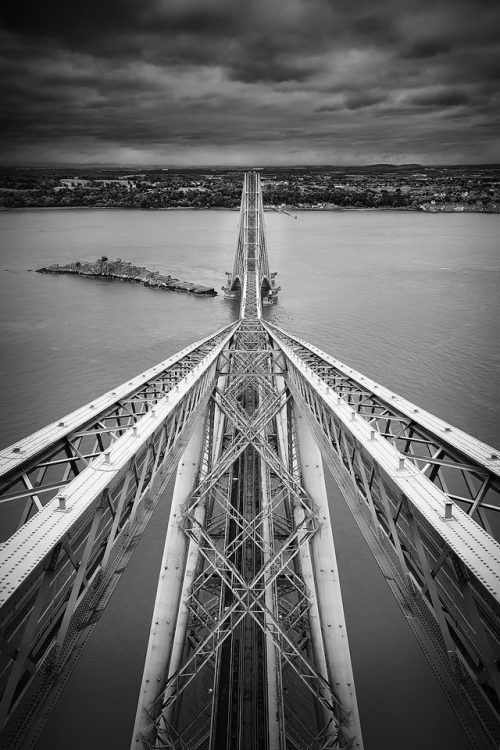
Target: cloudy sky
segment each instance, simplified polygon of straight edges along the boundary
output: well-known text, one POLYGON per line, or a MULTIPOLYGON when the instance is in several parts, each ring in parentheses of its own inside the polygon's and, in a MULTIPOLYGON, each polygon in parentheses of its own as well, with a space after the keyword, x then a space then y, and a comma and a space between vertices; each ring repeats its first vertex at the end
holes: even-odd
POLYGON ((462 163, 500 163, 500 130, 498 118, 500 98, 500 3, 496 0, 228 0, 48 0, 33 2, 10 1, 4 11, 0 39, 1 121, 0 162, 6 164, 96 163, 158 165, 366 164, 379 162, 462 163))

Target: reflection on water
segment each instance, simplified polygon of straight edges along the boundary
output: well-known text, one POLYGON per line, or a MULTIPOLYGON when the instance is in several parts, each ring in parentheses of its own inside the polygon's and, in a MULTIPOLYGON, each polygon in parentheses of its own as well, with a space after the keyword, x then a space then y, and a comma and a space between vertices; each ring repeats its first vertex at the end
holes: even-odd
MULTIPOLYGON (((297 222, 282 214, 266 213, 271 269, 278 271, 281 289, 279 306, 265 310, 265 316, 447 420, 491 444, 499 444, 500 335, 500 253, 497 241, 500 217, 492 215, 435 215, 398 212, 298 212, 297 222)), ((4 367, 0 376, 2 411, 0 448, 81 405, 233 319, 238 308, 219 297, 203 299, 120 283, 27 273, 27 269, 74 260, 93 260, 103 253, 220 289, 232 264, 239 214, 231 211, 188 211, 144 212, 121 210, 35 210, 0 213, 1 275, 0 335, 4 367)), ((331 505, 366 747, 371 750, 464 749, 468 744, 339 494, 332 485, 331 505)), ((163 505, 151 523, 37 747, 41 749, 67 747, 70 735, 72 748, 128 748, 145 652, 168 511, 163 505)))

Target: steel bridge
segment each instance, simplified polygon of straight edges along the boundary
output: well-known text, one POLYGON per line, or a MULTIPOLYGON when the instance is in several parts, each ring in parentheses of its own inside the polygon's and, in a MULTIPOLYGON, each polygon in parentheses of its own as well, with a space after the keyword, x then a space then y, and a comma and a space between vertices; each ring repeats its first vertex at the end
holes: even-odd
POLYGON ((1 499, 5 519, 0 555, 0 664, 2 747, 32 748, 50 709, 57 699, 158 502, 166 502, 166 485, 176 470, 168 527, 131 748, 289 750, 362 748, 363 743, 323 470, 324 459, 474 748, 497 748, 500 738, 499 610, 500 594, 500 458, 493 449, 393 393, 310 344, 262 319, 262 304, 276 301, 277 289, 268 264, 259 173, 245 174, 236 258, 225 294, 241 298, 239 319, 56 422, 1 452, 1 499))

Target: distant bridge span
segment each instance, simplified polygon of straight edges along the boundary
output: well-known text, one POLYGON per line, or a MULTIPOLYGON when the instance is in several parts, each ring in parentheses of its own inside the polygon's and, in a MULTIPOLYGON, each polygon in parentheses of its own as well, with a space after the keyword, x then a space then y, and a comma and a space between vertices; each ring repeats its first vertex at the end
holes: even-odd
POLYGON ((264 216, 261 189, 260 176, 254 172, 245 173, 242 194, 237 244, 232 273, 226 272, 228 279, 227 286, 223 288, 226 299, 241 299, 240 317, 244 319, 246 299, 245 286, 254 271, 261 303, 255 313, 260 317, 261 306, 276 303, 280 289, 275 282, 276 272, 270 273, 266 242, 264 216))
POLYGON ((162 500, 169 477, 177 473, 131 748, 312 750, 359 747, 363 744, 321 457, 328 466, 474 748, 495 748, 500 740, 500 682, 498 649, 500 638, 500 462, 497 452, 296 337, 262 319, 262 304, 276 301, 277 289, 268 264, 259 174, 247 173, 244 182, 237 248, 225 295, 240 298, 239 319, 80 409, 1 452, 0 500, 18 526, 8 530, 0 549, 0 654, 2 747, 32 747, 50 707, 57 698, 156 505, 162 500))

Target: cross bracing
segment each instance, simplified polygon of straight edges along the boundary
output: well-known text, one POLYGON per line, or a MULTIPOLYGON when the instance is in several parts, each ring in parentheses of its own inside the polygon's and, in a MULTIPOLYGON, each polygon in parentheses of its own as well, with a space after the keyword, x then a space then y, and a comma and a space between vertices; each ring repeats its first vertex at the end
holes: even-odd
POLYGON ((94 459, 110 449, 113 443, 128 431, 189 374, 199 370, 200 364, 229 329, 224 329, 193 344, 182 351, 34 434, 0 451, 0 504, 10 510, 4 514, 1 533, 3 540, 41 509, 60 491, 81 473, 94 459))
POLYGON ((271 750, 362 747, 362 740, 320 450, 474 748, 496 747, 500 738, 498 667, 500 575, 498 458, 496 452, 287 332, 262 321, 262 302, 275 301, 273 276, 269 274, 259 174, 245 175, 236 257, 228 296, 240 296, 240 320, 2 453, 4 506, 17 509, 19 529, 0 548, 0 665, 4 727, 1 741, 8 747, 30 747, 50 703, 54 702, 97 620, 175 466, 178 465, 159 584, 132 742, 132 748, 267 748, 271 750))
POLYGON ((426 476, 447 496, 473 518, 495 539, 500 540, 500 457, 496 451, 393 393, 296 337, 290 335, 278 328, 272 327, 281 340, 310 368, 311 375, 315 375, 329 387, 332 394, 343 401, 380 436, 395 446, 402 457, 416 467, 426 476))
MULTIPOLYGON (((204 439, 199 483, 185 498, 175 491, 172 513, 179 520, 170 526, 166 544, 165 575, 160 586, 148 654, 156 653, 165 634, 161 624, 162 616, 166 619, 164 590, 173 591, 173 563, 191 573, 178 592, 179 610, 176 635, 184 650, 165 649, 165 661, 159 681, 152 682, 148 663, 145 672, 133 740, 147 747, 287 747, 336 748, 362 745, 346 635, 336 661, 322 643, 320 606, 316 592, 311 555, 312 538, 328 532, 319 506, 302 483, 291 402, 282 375, 277 375, 275 358, 263 325, 243 319, 230 347, 221 358, 220 380, 214 391, 204 439), (218 443, 213 445, 215 420, 222 422, 218 443), (196 723, 192 721, 192 705, 199 706, 196 723), (171 559, 173 549, 178 549, 177 558, 171 559)), ((339 596, 334 626, 345 629, 339 596)), ((332 548, 329 563, 335 565, 332 548)))
POLYGON ((25 731, 32 717, 62 684, 83 641, 88 637, 110 595, 183 450, 195 423, 206 408, 217 372, 217 355, 227 344, 236 325, 231 325, 157 366, 47 428, 3 451, 4 502, 8 505, 18 502, 19 527, 0 547, 0 667, 2 744, 8 747, 25 743, 25 731), (83 461, 75 473, 59 457, 69 441, 74 445, 76 433, 91 441, 94 455, 83 461), (95 426, 107 418, 114 421, 112 435, 98 442, 95 426), (132 402, 131 417, 125 427, 123 404, 132 402), (51 470, 61 472, 57 481, 47 477, 47 465, 52 463, 51 470), (33 477, 29 493, 21 493, 27 478, 33 477), (33 489, 37 513, 27 513, 28 503, 33 502, 33 489))
POLYGON ((420 447, 423 440, 448 458, 445 468, 463 474, 472 473, 466 487, 489 485, 491 510, 498 506, 498 468, 494 450, 424 411, 301 340, 273 326, 264 324, 285 358, 290 392, 306 416, 325 458, 414 631, 424 646, 434 669, 452 701, 462 700, 465 704, 459 713, 469 731, 472 724, 463 717, 470 707, 475 717, 472 725, 482 728, 472 741, 494 747, 499 737, 499 712, 500 680, 498 664, 500 637, 500 546, 493 537, 494 521, 485 524, 490 507, 474 522, 471 507, 480 508, 480 502, 461 503, 450 490, 452 479, 438 476, 441 465, 429 472, 407 447, 414 435, 420 447), (398 427, 391 429, 392 416, 398 427))

